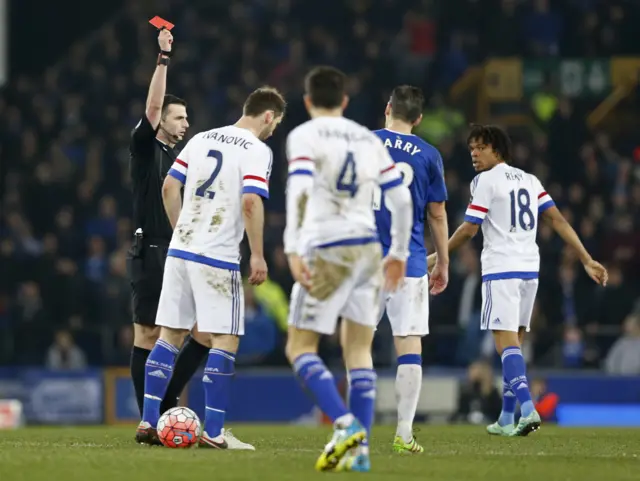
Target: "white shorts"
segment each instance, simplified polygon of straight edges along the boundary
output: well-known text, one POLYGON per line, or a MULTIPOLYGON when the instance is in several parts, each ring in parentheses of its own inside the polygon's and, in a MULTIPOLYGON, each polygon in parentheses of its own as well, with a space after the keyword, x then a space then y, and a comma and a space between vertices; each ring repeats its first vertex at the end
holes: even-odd
POLYGON ((335 333, 337 322, 341 317, 357 323, 375 328, 378 317, 378 301, 382 278, 381 260, 382 256, 379 243, 361 245, 333 247, 313 250, 309 256, 305 257, 313 276, 311 293, 309 293, 296 282, 292 290, 288 324, 297 328, 312 331, 330 336, 335 333))
POLYGON ((517 332, 522 327, 526 328, 527 333, 530 329, 530 322, 538 286, 538 279, 503 279, 485 281, 482 285, 482 303, 481 326, 482 330, 497 330, 517 332))
POLYGON ((380 299, 380 307, 379 322, 383 316, 385 308, 391 325, 393 336, 399 337, 412 336, 426 336, 429 332, 429 297, 428 274, 420 278, 409 277, 404 279, 402 286, 394 293, 383 292, 380 299))
POLYGON ((239 335, 244 335, 244 298, 240 272, 214 267, 174 257, 167 257, 165 265, 162 289, 157 312, 156 325, 177 329, 191 330, 197 321, 198 331, 207 333, 239 335))

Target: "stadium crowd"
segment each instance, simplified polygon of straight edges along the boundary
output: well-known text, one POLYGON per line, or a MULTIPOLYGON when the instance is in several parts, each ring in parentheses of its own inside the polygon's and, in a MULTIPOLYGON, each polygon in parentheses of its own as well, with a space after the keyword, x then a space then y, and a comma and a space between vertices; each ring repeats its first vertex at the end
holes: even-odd
MULTIPOLYGON (((247 287, 247 334, 238 358, 246 364, 284 364, 282 348, 291 280, 282 246, 285 181, 284 140, 291 128, 307 119, 302 103, 302 77, 310 65, 331 64, 349 73, 351 101, 346 115, 371 128, 380 128, 389 91, 397 83, 420 84, 433 99, 424 113, 449 112, 435 119, 446 133, 438 140, 446 171, 450 231, 460 223, 469 195, 468 185, 474 174, 465 143, 466 118, 453 107, 441 104, 448 88, 468 67, 491 55, 521 55, 525 56, 638 54, 632 39, 638 13, 627 2, 565 1, 561 10, 549 12, 548 0, 525 1, 452 0, 435 9, 436 2, 389 0, 324 0, 322 9, 311 8, 302 0, 226 2, 171 0, 165 13, 175 23, 176 53, 169 70, 169 91, 188 101, 192 133, 236 121, 246 93, 266 82, 284 91, 290 106, 283 126, 269 142, 276 156, 265 232, 271 281, 257 289, 247 287)), ((0 364, 42 365, 63 368, 126 363, 131 342, 130 292, 125 259, 134 228, 130 221, 129 134, 141 115, 156 54, 153 31, 144 19, 151 16, 134 2, 92 37, 76 43, 62 60, 38 78, 20 76, 5 87, 0 98, 0 194, 0 364)), ((638 319, 629 316, 637 307, 640 265, 640 156, 640 139, 616 139, 603 132, 588 132, 583 115, 568 99, 560 99, 555 114, 543 128, 514 135, 514 164, 536 174, 581 235, 589 250, 610 269, 609 287, 600 289, 591 284, 572 255, 546 225, 540 225, 539 242, 542 258, 540 287, 528 354, 534 366, 574 368, 618 365, 604 359, 617 337, 640 339, 638 319)), ((450 288, 431 304, 431 330, 424 356, 428 364, 464 366, 491 352, 491 345, 479 330, 480 304, 478 241, 452 259, 450 288)), ((380 364, 392 361, 390 335, 384 327, 376 342, 376 356, 380 364)), ((323 349, 340 354, 335 342, 329 339, 323 349)))

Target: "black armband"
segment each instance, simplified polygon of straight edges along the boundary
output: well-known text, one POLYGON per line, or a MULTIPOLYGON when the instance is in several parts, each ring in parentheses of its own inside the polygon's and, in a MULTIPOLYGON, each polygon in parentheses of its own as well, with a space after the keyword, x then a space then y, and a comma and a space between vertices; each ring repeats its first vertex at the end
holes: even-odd
POLYGON ((159 54, 158 56, 157 65, 161 65, 168 66, 170 62, 170 59, 166 57, 163 57, 163 54, 159 54))

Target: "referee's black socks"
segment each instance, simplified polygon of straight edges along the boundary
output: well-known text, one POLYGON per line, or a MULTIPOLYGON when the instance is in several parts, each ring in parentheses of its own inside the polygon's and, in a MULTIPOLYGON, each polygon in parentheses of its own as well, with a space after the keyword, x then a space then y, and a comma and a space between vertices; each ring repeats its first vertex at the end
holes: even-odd
POLYGON ((133 346, 131 353, 130 366, 131 376, 133 383, 141 418, 143 410, 145 383, 145 365, 148 357, 151 351, 137 346, 133 346))
MULTIPOLYGON (((210 348, 199 343, 189 334, 176 360, 173 373, 160 409, 161 414, 172 408, 177 406, 180 395, 203 361, 208 355, 210 348)), ((144 384, 144 364, 142 371, 144 384)))

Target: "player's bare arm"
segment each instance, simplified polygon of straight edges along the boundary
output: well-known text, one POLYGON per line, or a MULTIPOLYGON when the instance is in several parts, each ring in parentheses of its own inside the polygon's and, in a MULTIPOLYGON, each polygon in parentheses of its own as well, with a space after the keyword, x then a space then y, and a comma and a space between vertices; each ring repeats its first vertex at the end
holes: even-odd
POLYGON ((555 205, 543 211, 542 215, 543 219, 548 223, 561 238, 577 252, 587 274, 597 283, 601 285, 606 286, 608 279, 608 273, 606 268, 592 258, 586 249, 575 231, 555 205))
POLYGON ((260 285, 267 279, 267 266, 264 257, 264 244, 263 240, 264 220, 264 206, 260 196, 253 193, 248 193, 242 195, 242 212, 247 236, 251 252, 249 283, 253 285, 260 285))
MULTIPOLYGON (((454 233, 448 241, 448 253, 450 254, 456 250, 475 236, 480 228, 479 224, 464 221, 454 233)), ((428 270, 430 271, 436 265, 438 258, 438 254, 435 253, 428 256, 427 260, 428 262, 428 270)))
MULTIPOLYGON (((161 119, 161 115, 164 97, 166 92, 167 68, 169 56, 161 53, 159 62, 152 77, 146 102, 145 113, 149 122, 154 129, 157 129, 161 119)), ((160 31, 158 38, 158 43, 162 52, 171 52, 173 40, 173 36, 169 30, 165 29, 160 31)))
POLYGON ((312 286, 311 279, 311 273, 308 267, 302 258, 302 257, 297 254, 288 254, 288 262, 291 273, 294 280, 302 285, 307 291, 311 290, 312 286))
POLYGON ((427 216, 431 233, 433 240, 437 259, 434 271, 430 275, 429 282, 431 290, 431 294, 437 295, 443 292, 446 288, 448 284, 449 253, 448 246, 448 225, 445 204, 445 202, 430 202, 427 207, 427 216))
POLYGON ((406 274, 406 260, 409 254, 408 250, 413 219, 412 218, 412 201, 409 189, 404 184, 400 184, 385 191, 385 200, 391 213, 391 221, 392 219, 391 232, 392 236, 391 245, 387 256, 383 262, 383 266, 385 278, 385 290, 389 292, 395 292, 400 286, 406 274))
MULTIPOLYGON (((290 175, 287 188, 287 216, 285 232, 285 251, 288 257, 289 266, 293 279, 308 291, 312 288, 311 278, 311 273, 307 265, 297 251, 299 239, 299 233, 303 223, 310 191, 313 184, 313 177, 310 175, 290 175)), ((295 168, 295 160, 290 165, 290 170, 295 168)))
POLYGON ((180 213, 182 206, 181 191, 182 187, 182 183, 172 176, 167 175, 164 181, 162 189, 162 196, 164 207, 172 228, 175 229, 180 213))

